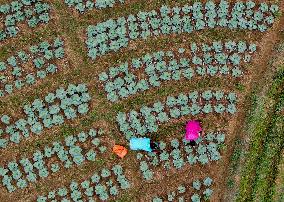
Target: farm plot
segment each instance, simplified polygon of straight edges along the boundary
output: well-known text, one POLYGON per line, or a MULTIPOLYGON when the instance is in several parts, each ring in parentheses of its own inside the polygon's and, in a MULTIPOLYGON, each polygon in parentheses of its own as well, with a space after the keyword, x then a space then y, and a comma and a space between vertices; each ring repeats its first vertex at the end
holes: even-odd
POLYGON ((106 201, 111 197, 109 196, 114 196, 118 195, 120 189, 129 189, 130 185, 127 179, 124 174, 123 168, 119 165, 114 165, 110 170, 107 168, 102 169, 99 173, 94 173, 91 178, 80 183, 73 181, 71 183, 68 190, 64 187, 60 188, 57 190, 49 192, 47 196, 39 196, 36 202, 41 202, 57 200, 57 199, 65 201, 71 200, 73 201, 82 200, 95 201, 94 196, 95 194, 99 200, 106 201), (82 189, 83 195, 81 192, 82 189))
POLYGON ((71 135, 66 137, 64 142, 53 142, 51 146, 45 146, 44 150, 41 151, 37 150, 31 157, 27 158, 22 158, 18 161, 12 161, 8 163, 6 167, 1 168, 2 183, 7 188, 10 193, 16 190, 16 187, 22 189, 26 188, 28 185, 28 183, 36 183, 37 180, 48 177, 51 173, 55 173, 62 169, 63 167, 67 169, 75 165, 79 166, 86 161, 95 161, 97 154, 94 147, 101 153, 105 152, 107 148, 101 144, 99 137, 104 132, 100 130, 98 133, 100 134, 97 138, 97 130, 91 129, 88 133, 82 132, 75 136, 71 135), (80 143, 80 142, 85 144, 81 146, 76 144, 80 143), (15 183, 18 186, 14 186, 15 183))
POLYGON ((160 125, 169 121, 172 119, 177 119, 183 116, 191 114, 193 116, 202 113, 206 114, 214 112, 220 114, 226 113, 230 114, 234 114, 237 110, 235 104, 237 97, 235 93, 228 93, 224 95, 224 92, 220 91, 211 92, 213 91, 208 90, 201 93, 196 91, 185 94, 182 93, 177 96, 168 96, 165 102, 157 102, 150 106, 144 106, 138 111, 133 110, 126 114, 121 112, 118 113, 117 118, 117 122, 119 123, 120 131, 124 134, 127 139, 129 139, 133 136, 141 135, 145 135, 150 133, 157 132, 160 125))
POLYGON ((177 198, 179 202, 182 202, 190 198, 194 202, 202 200, 200 199, 208 200, 212 194, 213 192, 214 191, 210 189, 210 185, 211 185, 213 180, 210 178, 208 177, 201 181, 198 179, 194 181, 193 182, 191 186, 190 184, 182 185, 178 186, 176 190, 169 192, 168 193, 166 196, 160 197, 157 196, 153 198, 152 202, 172 201, 176 200, 177 198), (193 187, 195 193, 190 197, 189 195, 188 197, 188 193, 190 189, 192 190, 193 187), (163 199, 164 197, 164 201, 163 199))
POLYGON ((240 29, 257 30, 263 32, 267 30, 270 25, 274 23, 274 15, 278 10, 278 6, 274 5, 270 6, 264 3, 257 7, 254 2, 248 2, 246 5, 242 3, 230 4, 226 1, 221 1, 219 5, 217 5, 213 2, 209 1, 204 5, 198 1, 192 5, 186 5, 182 7, 177 7, 171 8, 164 6, 159 9, 148 12, 140 12, 136 15, 130 15, 127 17, 121 17, 115 20, 109 20, 98 24, 94 26, 89 26, 87 30, 88 38, 86 42, 89 51, 88 54, 94 61, 99 55, 104 55, 112 51, 117 51, 123 47, 127 47, 130 41, 141 38, 146 39, 150 37, 168 34, 179 33, 190 33, 201 30, 220 27, 232 29, 240 29))
POLYGON ((174 80, 176 81, 185 78, 190 80, 197 76, 202 77, 225 76, 230 75, 234 78, 242 77, 243 71, 240 65, 243 62, 248 63, 251 59, 251 54, 256 51, 256 44, 251 44, 249 45, 242 41, 238 42, 230 41, 225 44, 218 42, 214 42, 211 44, 203 44, 199 46, 195 43, 190 44, 190 56, 186 48, 179 48, 177 52, 167 51, 161 51, 146 55, 140 58, 134 58, 128 63, 123 63, 116 67, 111 67, 108 73, 103 72, 99 75, 99 79, 103 82, 104 89, 107 93, 108 100, 114 102, 120 99, 126 98, 139 92, 143 92, 153 87, 160 87, 162 81, 163 82, 174 80))
POLYGON ((219 133, 208 133, 204 139, 201 138, 197 140, 197 146, 190 146, 188 142, 183 140, 182 142, 178 139, 172 139, 170 142, 170 146, 166 143, 161 141, 159 142, 160 150, 160 154, 153 153, 151 152, 145 155, 142 153, 137 153, 137 160, 139 161, 141 174, 142 174, 144 179, 149 180, 153 179, 153 169, 156 169, 162 166, 166 171, 173 170, 170 168, 181 169, 188 164, 193 165, 199 163, 205 165, 212 161, 216 161, 220 160, 221 156, 219 152, 220 146, 224 142, 225 138, 225 134, 219 133))
POLYGON ((14 1, 10 3, 4 4, 0 4, 0 18, 1 22, 0 33, 0 41, 9 38, 14 37, 21 31, 18 24, 26 24, 30 27, 33 28, 43 23, 48 23, 50 19, 49 13, 50 7, 49 3, 45 3, 40 0, 23 0, 19 1, 14 1))
POLYGON ((64 1, 68 6, 69 7, 73 7, 78 11, 81 13, 83 13, 86 11, 88 11, 94 9, 98 9, 111 8, 116 4, 123 4, 124 2, 124 0, 106 0, 108 1, 100 0, 93 1, 87 0, 64 0, 64 1))
POLYGON ((28 51, 19 51, 14 55, 7 58, 6 62, 0 60, 1 81, 1 85, 0 96, 2 97, 8 94, 12 94, 16 90, 21 90, 27 86, 31 86, 35 84, 39 80, 46 78, 50 74, 56 73, 59 69, 56 64, 57 60, 63 60, 65 52, 63 47, 64 43, 60 38, 56 38, 51 44, 47 41, 42 42, 37 45, 31 46, 28 51))
POLYGON ((67 89, 62 88, 58 88, 55 93, 52 92, 45 96, 44 100, 40 99, 34 100, 31 104, 27 104, 23 106, 24 117, 14 119, 7 115, 3 115, 1 118, 2 125, 1 130, 0 148, 5 149, 8 145, 12 143, 19 144, 23 139, 28 138, 32 133, 37 135, 41 134, 44 128, 51 128, 56 125, 62 125, 66 119, 72 119, 76 118, 80 114, 86 114, 89 110, 88 106, 88 102, 90 98, 87 87, 83 84, 74 85, 70 84, 67 89))
MULTIPOLYGON (((19 41, 19 45, 14 48, 8 47, 6 53, 0 56, 2 104, 9 107, 6 112, 5 107, 1 107, 1 117, 0 150, 6 156, 0 162, 0 201, 116 201, 131 202, 147 201, 151 202, 168 201, 224 201, 229 160, 232 153, 232 143, 241 126, 246 112, 250 109, 245 101, 263 72, 273 47, 281 36, 279 31, 283 24, 283 16, 279 15, 284 8, 284 3, 271 1, 268 3, 256 1, 235 2, 237 1, 165 2, 152 0, 147 3, 123 1, 95 1, 51 0, 47 2, 54 15, 53 21, 54 25, 45 29, 53 36, 38 35, 37 44, 26 42, 18 36, 12 39, 4 38, 9 43, 19 41), (193 146, 183 139, 185 123, 189 119, 201 119, 204 133, 193 146), (159 142, 159 150, 155 152, 129 151, 129 139, 133 137, 150 137, 159 142), (112 148, 116 143, 128 147, 128 153, 122 160, 112 153, 112 148), (30 96, 22 93, 26 88, 34 89, 30 96), (61 67, 62 62, 70 64, 70 69, 61 67), (44 80, 43 85, 37 85, 44 80)), ((252 168, 257 168, 257 173, 242 181, 244 188, 248 181, 255 177, 254 182, 265 187, 273 181, 262 183, 264 178, 269 180, 268 169, 273 168, 272 164, 264 170, 263 163, 252 168)), ((265 198, 264 193, 254 185, 252 190, 240 192, 244 198, 265 198)), ((268 158, 267 149, 261 153, 263 158, 268 158)))

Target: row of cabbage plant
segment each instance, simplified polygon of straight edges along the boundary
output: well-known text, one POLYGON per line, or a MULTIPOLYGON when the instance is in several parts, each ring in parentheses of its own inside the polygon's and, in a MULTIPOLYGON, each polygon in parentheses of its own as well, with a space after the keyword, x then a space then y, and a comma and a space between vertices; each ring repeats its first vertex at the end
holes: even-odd
POLYGON ((192 184, 187 183, 179 185, 176 190, 168 192, 167 195, 161 196, 157 196, 152 199, 152 202, 166 202, 166 201, 170 202, 174 201, 183 202, 188 201, 189 197, 190 198, 192 202, 199 202, 202 200, 209 200, 213 192, 213 191, 210 187, 212 186, 213 180, 209 177, 207 177, 200 181, 199 179, 194 180, 192 184))
POLYGON ((173 168, 178 169, 182 169, 186 164, 193 165, 199 163, 205 165, 213 161, 217 161, 221 159, 221 155, 219 151, 225 140, 225 134, 220 132, 213 133, 209 133, 204 137, 200 137, 196 142, 196 146, 191 146, 188 141, 175 138, 171 139, 170 143, 166 143, 162 141, 159 142, 160 151, 159 154, 154 152, 142 153, 138 153, 136 157, 140 163, 140 170, 142 175, 145 180, 151 180, 154 176, 154 170, 162 167, 167 170, 173 168))
POLYGON ((2 22, 3 26, 0 27, 0 41, 9 38, 14 37, 20 32, 20 28, 16 25, 26 23, 29 27, 33 28, 43 23, 48 23, 50 19, 49 13, 50 11, 50 5, 39 0, 15 0, 10 3, 2 4, 0 6, 0 18, 2 22))
POLYGON ((56 62, 64 58, 65 52, 63 47, 64 43, 62 39, 56 38, 51 44, 47 41, 42 42, 37 45, 31 46, 28 51, 23 50, 19 51, 14 55, 9 57, 6 61, 0 61, 0 70, 1 74, 0 79, 0 96, 3 96, 7 94, 12 94, 15 90, 19 90, 27 86, 30 86, 36 83, 37 79, 38 80, 44 79, 47 75, 56 73, 58 69, 56 62), (30 66, 31 63, 34 66, 30 66))
POLYGON ((56 141, 51 144, 44 147, 44 149, 35 151, 32 156, 26 157, 22 156, 19 160, 15 160, 11 161, 5 166, 0 168, 0 176, 2 176, 2 184, 6 187, 9 192, 13 192, 18 188, 23 189, 27 187, 31 183, 35 183, 41 179, 48 177, 52 173, 57 173, 65 168, 67 169, 73 166, 78 166, 82 164, 86 161, 95 161, 98 154, 105 152, 107 148, 101 144, 101 138, 103 134, 102 130, 91 129, 87 132, 81 132, 76 135, 70 135, 66 137, 64 141, 56 141))
POLYGON ((68 6, 69 7, 73 7, 78 11, 81 13, 83 13, 89 10, 96 9, 112 8, 117 4, 124 4, 125 1, 123 0, 97 0, 93 1, 87 0, 65 0, 65 2, 68 6))
POLYGON ((100 172, 96 172, 88 179, 81 182, 73 181, 70 184, 69 188, 63 187, 56 190, 50 192, 45 196, 40 196, 37 198, 37 202, 58 201, 87 201, 92 202, 100 200, 103 201, 109 201, 114 198, 119 194, 121 188, 123 190, 130 188, 130 184, 128 180, 124 174, 124 170, 121 165, 117 164, 110 169, 106 168, 101 169, 100 172))
POLYGON ((194 91, 187 94, 181 93, 177 97, 172 96, 168 96, 165 101, 159 101, 155 103, 150 106, 145 106, 141 107, 139 111, 132 110, 128 113, 118 112, 116 119, 119 125, 121 131, 126 137, 128 139, 135 135, 145 135, 149 133, 157 132, 160 125, 164 123, 168 122, 172 119, 177 119, 183 117, 181 116, 190 115, 194 116, 200 114, 206 114, 211 113, 222 114, 226 113, 229 114, 233 114, 237 112, 236 106, 237 96, 234 92, 226 93, 222 92, 224 91, 215 91, 207 90, 203 92, 194 91))
POLYGON ((248 62, 251 60, 251 56, 256 50, 256 44, 248 44, 242 41, 237 42, 229 41, 226 44, 219 41, 216 41, 210 44, 203 44, 198 46, 196 43, 192 43, 189 49, 179 48, 178 51, 160 51, 145 55, 139 58, 135 58, 128 62, 123 63, 117 66, 109 68, 109 72, 103 72, 99 75, 99 79, 103 84, 104 89, 107 93, 107 100, 114 102, 143 91, 148 90, 152 87, 159 87, 163 81, 179 80, 183 77, 187 79, 191 79, 198 76, 202 77, 207 76, 217 76, 230 75, 235 78, 240 77, 243 73, 240 67, 241 62, 248 62))
POLYGON ((89 95, 87 86, 84 84, 73 85, 75 84, 69 84, 68 88, 59 87, 54 93, 52 92, 47 94, 44 99, 36 99, 31 103, 25 104, 22 109, 24 114, 23 118, 12 118, 7 115, 2 115, 1 119, 0 138, 0 148, 6 148, 8 144, 13 143, 19 144, 23 139, 27 138, 33 134, 39 135, 43 132, 44 128, 51 128, 57 125, 62 125, 66 120, 66 119, 70 120, 75 119, 78 115, 87 113, 89 109, 89 105, 88 103, 91 99, 90 95, 89 95))
POLYGON ((263 32, 267 30, 274 22, 276 13, 279 9, 277 5, 269 5, 266 3, 257 4, 252 1, 230 3, 224 0, 221 0, 219 4, 215 4, 213 1, 209 1, 204 4, 200 2, 196 2, 191 5, 178 6, 171 8, 164 5, 160 9, 149 11, 139 11, 139 13, 135 15, 130 15, 127 17, 122 17, 115 19, 111 19, 94 25, 90 25, 87 29, 87 36, 86 43, 88 50, 88 54, 90 58, 95 59, 99 56, 104 55, 113 51, 117 51, 124 47, 128 47, 130 40, 141 39, 141 38, 146 39, 152 36, 158 36, 166 34, 181 33, 190 33, 196 30, 197 31, 206 29, 221 28, 255 30, 263 32))

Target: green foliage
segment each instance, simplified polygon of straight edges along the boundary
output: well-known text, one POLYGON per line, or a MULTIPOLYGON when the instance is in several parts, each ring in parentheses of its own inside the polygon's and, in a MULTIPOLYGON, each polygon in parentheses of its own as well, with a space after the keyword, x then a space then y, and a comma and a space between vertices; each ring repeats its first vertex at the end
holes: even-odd
POLYGON ((179 143, 178 139, 175 139, 171 140, 171 146, 175 148, 178 148, 179 147, 179 143))
POLYGON ((262 87, 268 83, 263 83, 259 88, 259 92, 253 94, 255 96, 259 94, 258 100, 252 100, 256 103, 252 106, 252 111, 247 120, 248 133, 250 136, 250 148, 245 157, 246 161, 242 173, 240 183, 240 191, 237 199, 259 201, 267 201, 272 200, 273 196, 275 193, 275 178, 277 175, 277 169, 280 158, 279 152, 283 145, 283 114, 279 110, 283 104, 283 89, 284 73, 283 68, 281 68, 273 77, 268 88, 264 88, 262 87))
POLYGON ((58 194, 58 195, 62 197, 67 195, 67 190, 64 186, 63 188, 59 188, 57 192, 58 194))
POLYGON ((51 168, 52 172, 57 172, 60 168, 58 164, 51 164, 51 168))
POLYGON ((173 193, 168 193, 167 197, 168 201, 174 201, 176 195, 175 192, 171 192, 173 193))
POLYGON ((172 108, 174 109, 170 109, 170 116, 173 118, 179 118, 181 114, 180 110, 177 108, 172 108))
MULTIPOLYGON (((53 64, 49 64, 53 58, 54 51, 54 47, 50 45, 46 40, 37 45, 32 46, 29 48, 30 52, 24 51, 18 51, 15 55, 11 56, 7 59, 7 63, 3 62, 0 62, 0 71, 5 71, 3 75, 4 76, 0 76, 0 81, 5 83, 4 89, 6 94, 12 94, 15 88, 17 89, 21 89, 26 86, 35 84, 37 80, 45 79, 48 75, 57 72, 57 67, 53 64), (33 68, 26 69, 25 67, 28 63, 29 66, 32 61, 33 68), (7 69, 7 66, 12 66, 13 68, 7 69), (9 81, 7 81, 6 77, 10 77, 9 81)), ((63 43, 59 43, 60 38, 56 38, 54 44, 58 46, 60 44, 59 48, 63 49, 63 43)))
MULTIPOLYGON (((76 164, 79 165, 83 163, 87 160, 90 161, 94 161, 96 156, 96 152, 92 149, 93 147, 91 141, 92 139, 97 138, 84 132, 79 132, 76 136, 72 135, 67 136, 64 141, 60 142, 53 142, 51 146, 47 146, 41 151, 36 151, 31 157, 27 158, 23 158, 19 161, 20 165, 13 161, 8 163, 7 168, 13 172, 7 176, 12 176, 14 180, 18 180, 18 187, 20 188, 28 185, 23 181, 19 180, 22 175, 19 169, 23 170, 27 173, 27 177, 28 182, 32 183, 36 182, 38 178, 44 178, 48 176, 51 172, 55 173, 61 170, 61 163, 64 163, 64 167, 67 169, 76 164), (83 147, 75 145, 83 138, 85 142, 83 147), (82 148, 86 149, 89 148, 89 151, 83 154, 82 153, 82 148), (33 170, 35 168, 39 170, 38 173, 33 170), (70 156, 72 157, 72 161, 69 160, 70 156), (69 147, 69 150, 64 149, 69 147), (49 163, 50 160, 53 163, 49 163)), ((102 169, 102 177, 106 178, 110 176, 110 171, 107 169, 102 169)), ((122 174, 122 167, 118 165, 112 167, 116 170, 115 174, 122 174)), ((91 132, 96 131, 95 129, 90 129, 91 132)), ((34 107, 39 103, 34 102, 34 107)), ((23 124, 23 120, 21 123, 19 120, 18 124, 23 124)), ((2 173, 5 173, 5 170, 2 170, 2 173)), ((9 188, 7 185, 6 187, 8 190, 9 188)), ((91 190, 87 191, 91 193, 91 190)), ((0 173, 1 175, 1 168, 0 173)), ((102 132, 99 133, 102 134, 102 132)))
POLYGON ((2 123, 6 124, 6 125, 10 124, 10 117, 7 115, 3 115, 1 118, 2 123))
POLYGON ((98 183, 100 180, 100 175, 99 175, 96 173, 92 175, 91 180, 93 183, 98 183))
POLYGON ((108 177, 112 174, 111 173, 107 168, 106 170, 105 168, 101 170, 101 176, 104 178, 108 177))
POLYGON ((207 114, 212 112, 213 111, 212 108, 211 104, 208 104, 204 106, 202 110, 203 112, 207 114))
POLYGON ((119 192, 117 187, 115 186, 114 186, 110 188, 110 194, 113 196, 117 196, 119 192))
MULTIPOLYGON (((159 87, 162 82, 173 80, 179 80, 183 77, 190 79, 194 76, 217 76, 221 75, 224 76, 230 74, 234 77, 239 77, 243 74, 240 65, 241 59, 247 62, 249 62, 254 51, 249 51, 248 46, 252 46, 253 50, 253 44, 248 45, 244 41, 223 43, 216 41, 209 44, 195 45, 198 49, 202 49, 203 52, 201 56, 193 55, 190 56, 193 64, 190 65, 190 59, 184 57, 180 58, 177 50, 175 55, 171 50, 167 52, 163 51, 149 53, 139 58, 133 58, 132 60, 113 67, 110 67, 108 71, 105 71, 99 74, 99 80, 103 83, 105 92, 107 93, 107 99, 112 102, 116 102, 120 99, 126 98, 141 91, 145 91, 153 87, 159 87), (141 78, 138 76, 142 70, 146 77, 141 78), (207 51, 212 49, 217 50, 214 54, 208 53, 207 51), (239 47, 240 51, 235 47, 239 47), (234 67, 230 64, 233 63, 234 67)), ((207 100, 212 99, 212 91, 208 90, 204 92, 202 97, 207 100)), ((179 102, 179 100, 171 99, 167 102, 168 106, 172 106, 176 101, 179 102)), ((173 116, 177 117, 176 111, 174 109, 173 116)))
MULTIPOLYGON (((79 84, 76 86, 71 83, 67 89, 73 89, 72 93, 68 91, 62 88, 57 89, 56 93, 50 93, 45 97, 44 101, 39 99, 35 99, 32 104, 28 104, 24 105, 23 110, 26 116, 26 117, 16 120, 12 123, 9 123, 8 117, 3 116, 1 120, 13 125, 7 127, 6 131, 10 136, 9 140, 17 144, 21 141, 22 137, 27 138, 31 133, 37 134, 41 134, 44 128, 51 128, 52 126, 59 125, 63 124, 65 120, 64 116, 60 115, 60 112, 64 110, 67 118, 76 118, 76 111, 72 111, 74 106, 78 105, 78 111, 82 111, 81 106, 83 105, 88 109, 88 104, 89 98, 81 100, 79 94, 82 93, 81 97, 82 96, 88 96, 87 88, 83 84, 79 84), (70 93, 76 98, 76 103, 72 102, 72 100, 68 100, 66 96, 70 96, 70 93), (61 101, 61 105, 57 104, 59 99, 61 101), (37 111, 38 115, 35 115, 34 111, 37 111)), ((84 137, 80 137, 80 141, 83 141, 84 137)))
POLYGON ((163 200, 161 198, 157 197, 156 197, 152 199, 152 202, 163 202, 163 200))
POLYGON ((203 184, 206 186, 210 186, 211 185, 213 180, 209 177, 207 177, 203 180, 203 184))
POLYGON ((225 134, 221 133, 218 133, 216 137, 216 139, 218 143, 219 144, 223 143, 225 140, 225 134))
POLYGON ((89 150, 86 154, 86 156, 87 160, 91 161, 95 161, 96 157, 96 152, 92 150, 89 150))
POLYGON ((46 202, 47 198, 48 197, 40 196, 37 198, 37 202, 46 202))
POLYGON ((119 175, 123 174, 123 170, 122 166, 118 165, 114 165, 112 168, 112 170, 114 173, 114 174, 118 176, 119 175))
MULTIPOLYGON (((212 161, 216 161, 220 160, 221 156, 219 152, 219 145, 223 144, 226 136, 222 133, 219 132, 215 133, 208 133, 204 139, 200 138, 196 141, 197 145, 193 147, 189 145, 187 141, 182 141, 182 143, 173 138, 170 142, 171 147, 169 148, 166 143, 161 141, 159 144, 161 151, 158 155, 154 153, 148 153, 144 155, 139 155, 139 158, 136 159, 140 161, 140 170, 145 180, 148 171, 151 177, 153 173, 154 168, 162 166, 164 169, 168 170, 172 168, 172 165, 176 169, 180 169, 187 163, 193 165, 199 162, 204 165, 212 161), (184 159, 185 156, 188 159, 184 159), (203 142, 206 141, 206 144, 203 142), (170 152, 167 151, 170 149, 170 152)), ((209 186, 212 182, 210 178, 204 180, 205 186, 209 186)), ((152 179, 152 177, 149 178, 152 179)))
POLYGON ((182 194, 186 192, 186 187, 182 185, 178 187, 178 191, 181 195, 182 194))
MULTIPOLYGON (((135 15, 132 14, 127 17, 122 17, 105 21, 93 26, 93 24, 87 28, 87 37, 86 44, 89 50, 88 55, 95 60, 98 56, 106 54, 113 51, 117 51, 121 48, 128 46, 131 40, 139 38, 145 39, 151 36, 156 36, 162 34, 182 33, 185 32, 190 33, 194 30, 202 30, 207 28, 224 27, 231 29, 236 29, 257 30, 263 32, 267 30, 274 22, 277 6, 274 5, 268 6, 272 9, 258 10, 256 9, 250 10, 247 14, 239 2, 229 4, 227 1, 221 1, 219 5, 214 5, 210 2, 206 4, 193 4, 194 12, 190 12, 192 7, 189 5, 182 7, 169 8, 164 6, 157 10, 141 12, 135 15), (180 23, 181 19, 180 10, 186 13, 183 14, 184 23, 180 23), (238 16, 247 16, 245 18, 238 16), (115 32, 118 28, 119 32, 115 32), (139 23, 136 22, 140 19, 139 23)), ((230 51, 235 50, 242 54, 247 48, 247 44, 243 42, 237 44, 227 42, 226 48, 230 51)), ((190 47, 192 53, 194 54, 193 59, 193 63, 201 66, 202 60, 195 54, 201 49, 193 42, 190 47)), ((216 53, 221 53, 223 48, 221 42, 216 41, 211 48, 202 48, 202 50, 207 51, 213 50, 216 53)), ((85 9, 85 5, 79 1, 76 7, 83 13, 85 9)), ((231 58, 235 66, 239 62, 234 55, 231 58)), ((164 72, 163 77, 166 81, 169 76, 169 72, 164 72)), ((137 60, 132 60, 135 67, 141 66, 137 60)), ((225 57, 219 57, 218 61, 224 63, 225 57)), ((186 51, 181 47, 178 52, 182 54, 186 51)), ((73 0, 66 0, 71 7, 73 0)), ((173 53, 166 56, 172 57, 173 53)), ((211 68, 210 74, 214 74, 211 68)), ((142 62, 148 62, 148 59, 142 62)), ((176 76, 174 78, 179 79, 176 76)))
MULTIPOLYGON (((166 197, 167 201, 175 201, 184 202, 185 200, 188 196, 187 195, 188 193, 186 192, 187 188, 191 185, 187 184, 185 185, 179 185, 177 188, 177 190, 172 190, 162 197, 163 196, 156 196, 151 200, 154 201, 163 201, 164 197, 165 199, 166 197)), ((195 189, 192 196, 191 195, 191 200, 194 201, 209 200, 209 199, 213 192, 210 188, 202 186, 199 179, 196 179, 193 183, 193 188, 195 189), (204 194, 201 196, 198 194, 200 193, 204 194)), ((203 180, 204 181, 206 181, 208 179, 212 180, 208 177, 203 180)), ((210 184, 211 186, 211 182, 212 182, 211 180, 210 184)))
POLYGON ((191 197, 192 202, 200 202, 200 196, 197 194, 193 194, 191 197))
POLYGON ((140 170, 143 172, 147 170, 148 170, 148 163, 147 165, 146 161, 141 161, 140 164, 140 170))
POLYGON ((200 190, 201 186, 201 184, 199 180, 195 180, 193 183, 193 188, 197 190, 200 190))
POLYGON ((27 0, 23 0, 22 3, 18 1, 14 1, 9 4, 4 4, 0 5, 0 14, 2 15, 4 24, 3 30, 0 31, 0 41, 3 41, 5 39, 16 36, 20 30, 17 26, 17 23, 23 23, 27 22, 28 26, 32 27, 36 27, 38 24, 43 23, 48 23, 49 21, 49 4, 40 2, 41 1, 35 0, 32 2, 27 0))
POLYGON ((47 199, 54 199, 55 197, 55 191, 50 191, 52 192, 49 192, 47 197, 49 198, 47 199))
POLYGON ((202 94, 202 97, 206 100, 208 101, 209 100, 213 97, 211 90, 206 90, 208 91, 204 91, 202 94))
POLYGON ((215 112, 220 114, 224 112, 225 110, 225 106, 223 104, 219 104, 215 106, 214 107, 215 112))
POLYGON ((25 189, 23 188, 27 187, 27 182, 25 180, 21 179, 20 178, 17 182, 17 187, 21 188, 19 189, 25 189))
MULTIPOLYGON (((68 189, 67 190, 64 186, 54 191, 50 192, 49 193, 47 197, 43 196, 39 196, 37 200, 46 199, 53 199, 55 198, 64 201, 66 196, 71 196, 72 201, 79 201, 79 199, 87 197, 93 197, 94 193, 101 200, 108 200, 110 196, 116 196, 117 196, 119 192, 119 187, 115 184, 120 184, 120 188, 122 189, 126 189, 130 187, 130 185, 128 181, 122 173, 118 176, 117 181, 118 182, 114 182, 111 180, 107 181, 107 186, 99 182, 101 181, 100 176, 96 173, 94 173, 92 177, 89 179, 85 180, 80 184, 75 181, 71 182, 68 189), (86 191, 82 192, 80 191, 80 187, 84 189, 86 191), (109 197, 108 193, 111 193, 109 197)), ((104 170, 109 170, 106 168, 104 168, 101 172, 105 172, 104 170)), ((119 165, 115 166, 118 168, 118 167, 123 168, 119 165)))
POLYGON ((65 2, 68 6, 69 7, 74 7, 77 11, 81 13, 81 14, 89 10, 91 10, 95 8, 98 9, 104 9, 110 7, 110 8, 114 7, 114 5, 119 3, 122 4, 124 3, 124 0, 110 0, 106 1, 102 0, 97 0, 94 2, 88 0, 86 1, 80 0, 74 1, 76 0, 65 0, 65 2))
POLYGON ((198 159, 199 162, 203 165, 208 164, 209 160, 208 156, 205 154, 201 154, 198 159))
POLYGON ((175 97, 169 95, 164 103, 160 102, 156 102, 151 106, 143 106, 137 111, 133 110, 126 114, 119 112, 117 115, 116 119, 120 127, 120 131, 124 133, 127 138, 131 137, 133 134, 144 135, 147 133, 157 132, 160 123, 170 121, 170 118, 179 118, 188 114, 195 115, 202 113, 223 113, 228 112, 232 114, 236 112, 235 104, 229 104, 237 101, 233 98, 234 93, 229 93, 225 96, 223 92, 218 92, 220 95, 216 103, 215 101, 213 105, 207 103, 214 99, 215 92, 208 90, 201 93, 195 91, 190 93, 186 95, 182 93, 175 97), (203 106, 199 105, 197 101, 201 96, 206 98, 204 102, 202 102, 203 106), (223 105, 224 101, 221 97, 225 97, 225 101, 227 102, 227 108, 223 105), (153 112, 160 112, 154 115, 153 112), (190 102, 192 103, 190 106, 190 102))
POLYGON ((214 191, 208 188, 203 192, 203 196, 204 194, 206 198, 210 198, 211 194, 212 195, 213 192, 214 191))
POLYGON ((146 179, 148 181, 152 179, 153 177, 153 172, 149 170, 145 170, 144 172, 143 170, 143 175, 144 179, 146 179))

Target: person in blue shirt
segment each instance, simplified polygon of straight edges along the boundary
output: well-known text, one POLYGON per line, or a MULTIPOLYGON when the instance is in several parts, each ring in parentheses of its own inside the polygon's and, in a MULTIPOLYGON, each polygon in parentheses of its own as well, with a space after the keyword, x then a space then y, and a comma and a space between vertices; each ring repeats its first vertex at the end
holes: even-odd
POLYGON ((159 148, 159 147, 158 143, 153 141, 149 138, 138 138, 132 137, 130 140, 130 149, 133 150, 141 150, 149 152, 154 152, 158 150, 159 148))

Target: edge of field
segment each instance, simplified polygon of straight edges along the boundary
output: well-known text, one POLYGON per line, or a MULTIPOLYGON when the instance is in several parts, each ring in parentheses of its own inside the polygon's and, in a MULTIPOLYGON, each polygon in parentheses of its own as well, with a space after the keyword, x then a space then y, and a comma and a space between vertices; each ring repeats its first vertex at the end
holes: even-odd
POLYGON ((231 157, 231 161, 229 171, 229 176, 227 181, 228 193, 226 197, 226 201, 251 201, 281 201, 281 190, 283 190, 283 185, 281 185, 281 179, 283 182, 283 168, 281 172, 281 152, 283 155, 283 148, 284 138, 283 140, 284 128, 283 124, 284 122, 283 110, 284 104, 284 66, 283 55, 284 50, 274 50, 275 57, 271 57, 266 72, 262 75, 267 75, 260 79, 250 95, 247 99, 251 104, 250 109, 245 119, 245 124, 241 131, 240 135, 235 138, 234 152, 231 157), (242 134, 245 136, 241 138, 242 134), (278 175, 278 181, 276 179, 278 175))

